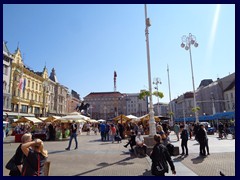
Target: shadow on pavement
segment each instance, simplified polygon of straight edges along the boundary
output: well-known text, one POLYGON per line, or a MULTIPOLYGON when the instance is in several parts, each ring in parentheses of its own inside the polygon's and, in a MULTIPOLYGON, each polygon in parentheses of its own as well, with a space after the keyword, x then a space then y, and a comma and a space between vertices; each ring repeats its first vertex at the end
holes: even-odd
POLYGON ((184 160, 185 156, 186 157, 188 156, 180 155, 178 157, 174 158, 171 159, 175 162, 182 162, 180 161, 184 160))
POLYGON ((65 150, 59 150, 57 151, 51 151, 47 153, 50 154, 55 154, 65 152, 69 152, 65 150))
POLYGON ((194 163, 192 164, 198 164, 203 162, 206 157, 207 156, 199 156, 190 160, 194 163))
POLYGON ((87 174, 92 172, 95 171, 99 170, 103 168, 117 164, 118 165, 122 165, 133 164, 135 163, 124 162, 132 159, 131 157, 128 157, 124 159, 113 163, 109 163, 111 164, 104 162, 100 163, 96 166, 101 166, 98 168, 96 168, 82 173, 74 175, 72 176, 84 176, 84 174, 87 174))

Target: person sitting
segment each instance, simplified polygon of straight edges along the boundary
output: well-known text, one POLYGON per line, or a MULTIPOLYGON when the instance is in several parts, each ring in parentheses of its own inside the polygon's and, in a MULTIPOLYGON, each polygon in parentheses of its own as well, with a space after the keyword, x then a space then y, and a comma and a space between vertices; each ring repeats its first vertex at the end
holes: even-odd
POLYGON ((134 132, 135 131, 132 131, 129 139, 127 144, 125 145, 124 146, 126 149, 129 144, 131 148, 131 150, 129 151, 134 152, 133 146, 137 145, 136 144, 136 141, 135 140, 136 136, 134 132))
POLYGON ((136 145, 135 150, 135 152, 137 156, 142 156, 140 155, 145 156, 146 156, 147 151, 147 147, 144 143, 144 138, 141 134, 141 132, 138 132, 137 136, 135 138, 136 145))

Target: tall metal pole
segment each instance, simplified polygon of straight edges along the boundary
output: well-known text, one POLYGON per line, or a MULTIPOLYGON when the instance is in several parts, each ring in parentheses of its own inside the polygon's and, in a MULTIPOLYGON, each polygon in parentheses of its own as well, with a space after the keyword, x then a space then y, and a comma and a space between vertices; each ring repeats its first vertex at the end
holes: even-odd
POLYGON ((183 94, 183 112, 184 124, 184 128, 186 124, 185 113, 185 99, 183 94))
POLYGON ((188 38, 187 36, 183 36, 182 38, 182 42, 181 47, 184 48, 185 46, 185 50, 189 50, 190 56, 191 71, 192 75, 193 92, 194 98, 194 103, 195 117, 196 121, 194 122, 198 123, 199 121, 198 116, 198 112, 196 108, 197 107, 196 102, 196 95, 195 91, 194 76, 193 69, 192 60, 191 49, 191 45, 195 45, 193 46, 198 47, 198 43, 196 42, 196 38, 197 37, 193 36, 190 32, 188 38))
POLYGON ((147 57, 148 71, 148 75, 149 89, 150 95, 149 99, 150 99, 149 113, 150 117, 149 124, 149 136, 154 136, 156 133, 156 123, 154 117, 153 105, 152 98, 152 88, 151 75, 150 58, 149 41, 148 34, 148 27, 150 27, 151 26, 149 17, 148 19, 147 16, 147 6, 145 3, 145 23, 146 27, 145 31, 146 39, 147 57))
MULTIPOLYGON (((171 94, 170 81, 169 70, 169 66, 167 65, 168 80, 169 95, 169 108, 171 113, 174 111, 172 109, 171 98, 171 94)), ((173 126, 173 115, 171 114, 170 117, 170 121, 169 125, 172 126, 173 126)))
MULTIPOLYGON (((160 78, 155 78, 154 82, 152 83, 157 85, 156 86, 155 88, 157 91, 157 93, 159 89, 158 88, 158 84, 161 84, 161 82, 160 78)), ((157 111, 158 115, 157 113, 158 117, 160 115, 159 108, 159 97, 157 97, 157 111)))
POLYGON ((193 91, 194 101, 194 105, 195 113, 196 123, 199 122, 198 117, 198 113, 196 109, 197 105, 196 104, 196 97, 195 88, 194 77, 193 68, 192 61, 191 48, 191 44, 189 47, 190 58, 191 68, 192 77, 193 91))

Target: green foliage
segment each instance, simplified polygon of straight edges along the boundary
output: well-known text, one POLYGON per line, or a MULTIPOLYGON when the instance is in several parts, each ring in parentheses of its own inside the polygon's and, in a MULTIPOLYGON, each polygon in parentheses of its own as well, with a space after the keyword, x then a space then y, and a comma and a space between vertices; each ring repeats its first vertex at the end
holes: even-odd
POLYGON ((157 97, 162 98, 164 97, 163 93, 158 91, 154 91, 155 92, 151 93, 157 97))
POLYGON ((200 110, 200 107, 197 106, 196 108, 192 108, 192 112, 196 112, 200 110))
MULTIPOLYGON (((145 91, 143 91, 139 94, 138 98, 142 100, 145 99, 146 96, 150 96, 151 95, 149 91, 143 90, 145 91)), ((163 98, 164 96, 162 92, 155 91, 151 94, 153 95, 157 96, 155 97, 163 98)))

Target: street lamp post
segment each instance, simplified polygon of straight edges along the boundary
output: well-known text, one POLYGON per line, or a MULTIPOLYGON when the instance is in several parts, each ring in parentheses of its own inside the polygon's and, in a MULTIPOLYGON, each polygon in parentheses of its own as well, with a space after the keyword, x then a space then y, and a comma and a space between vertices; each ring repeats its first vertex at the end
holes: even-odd
POLYGON ((46 112, 47 102, 46 98, 47 100, 47 91, 48 81, 47 80, 43 82, 44 93, 43 91, 44 95, 43 96, 43 102, 44 106, 43 111, 43 117, 46 117, 46 112))
POLYGON ((196 37, 190 33, 189 32, 189 36, 184 35, 183 37, 182 35, 182 40, 181 47, 184 48, 186 49, 184 50, 189 50, 190 56, 190 62, 191 66, 192 78, 193 89, 194 101, 194 105, 195 113, 196 123, 198 123, 199 122, 197 109, 196 108, 196 96, 195 89, 194 78, 193 67, 192 62, 191 47, 193 44, 196 47, 198 47, 198 44, 196 40, 196 37))
POLYGON ((150 20, 151 19, 147 18, 147 6, 145 3, 145 24, 146 26, 145 30, 146 40, 147 56, 148 72, 148 76, 149 90, 150 94, 149 97, 150 101, 149 112, 150 119, 149 120, 149 136, 154 136, 156 133, 156 127, 155 125, 156 123, 154 119, 154 115, 152 99, 152 90, 151 75, 150 58, 149 42, 148 33, 149 35, 148 29, 151 25, 150 20))
MULTIPOLYGON (((158 93, 158 84, 161 84, 162 83, 160 79, 161 78, 155 78, 153 84, 156 84, 156 86, 154 87, 157 91, 158 93)), ((159 112, 159 97, 157 97, 157 107, 158 117, 160 115, 159 112)))

